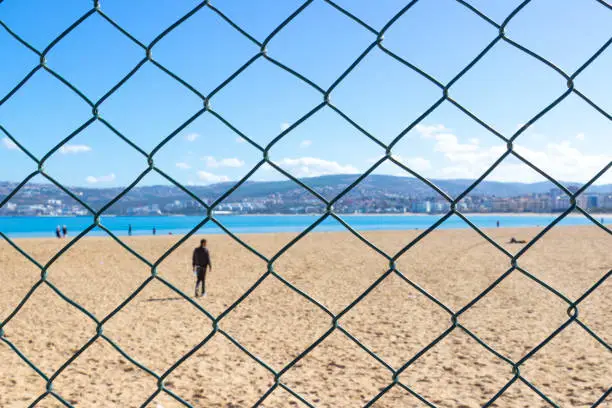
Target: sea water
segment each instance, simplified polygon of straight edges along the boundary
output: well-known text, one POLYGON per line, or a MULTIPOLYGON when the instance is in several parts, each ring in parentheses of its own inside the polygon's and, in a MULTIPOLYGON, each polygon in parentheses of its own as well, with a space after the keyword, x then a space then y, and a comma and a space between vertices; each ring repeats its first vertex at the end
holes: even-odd
MULTIPOLYGON (((130 225, 132 235, 152 235, 154 227, 157 235, 186 234, 205 220, 205 216, 169 216, 127 217, 101 216, 101 224, 117 235, 128 235, 130 225)), ((309 215, 217 215, 216 219, 233 233, 256 233, 301 232, 321 218, 321 216, 309 215)), ((56 226, 66 226, 70 236, 76 235, 93 224, 93 217, 0 217, 0 231, 10 237, 54 237, 56 226)), ((388 230, 425 230, 440 219, 443 215, 339 215, 357 231, 388 230)), ((500 215, 466 214, 470 221, 480 228, 495 228, 499 220, 500 227, 543 227, 554 221, 558 215, 500 215)), ((316 227, 314 231, 342 231, 346 228, 337 221, 329 217, 316 227)), ((457 216, 452 216, 439 225, 438 229, 468 228, 467 224, 457 216)), ((591 221, 583 216, 572 215, 563 219, 558 225, 592 225, 591 221)), ((220 227, 208 220, 197 233, 216 234, 224 232, 220 227)), ((95 227, 87 235, 105 235, 104 231, 95 227)))

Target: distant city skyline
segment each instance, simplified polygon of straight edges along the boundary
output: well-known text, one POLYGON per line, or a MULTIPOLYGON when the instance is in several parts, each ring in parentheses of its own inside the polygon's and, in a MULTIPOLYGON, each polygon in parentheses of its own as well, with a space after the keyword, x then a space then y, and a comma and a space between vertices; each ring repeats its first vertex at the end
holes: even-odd
MULTIPOLYGON (((407 179, 392 177, 379 177, 358 185, 334 204, 334 212, 348 214, 396 214, 405 213, 442 214, 451 210, 449 201, 415 179, 407 179)), ((571 198, 559 188, 553 185, 510 183, 485 183, 457 203, 457 210, 468 213, 562 213, 571 207, 571 198)), ((245 191, 238 190, 213 207, 218 214, 321 214, 327 209, 324 202, 295 183, 251 183, 245 191)), ((196 200, 175 187, 168 186, 137 188, 131 191, 103 213, 107 215, 141 216, 162 215, 190 215, 207 213, 207 209, 196 200)), ((40 184, 24 187, 0 209, 0 216, 82 216, 90 214, 88 210, 55 186, 40 184)), ((612 212, 612 184, 584 192, 577 197, 577 205, 586 211, 606 213, 612 212)), ((100 208, 118 194, 121 189, 85 189, 73 188, 71 192, 93 209, 100 208)), ((312 179, 316 185, 315 189, 325 197, 332 198, 341 193, 349 181, 348 176, 337 176, 312 179)), ((215 188, 194 190, 194 194, 207 205, 211 204, 230 187, 220 185, 215 188)), ((449 185, 439 186, 451 196, 458 194, 469 186, 470 182, 451 180, 449 185)), ((0 182, 0 200, 8 194, 14 186, 0 182)), ((567 188, 573 193, 579 192, 580 186, 572 185, 567 188)))

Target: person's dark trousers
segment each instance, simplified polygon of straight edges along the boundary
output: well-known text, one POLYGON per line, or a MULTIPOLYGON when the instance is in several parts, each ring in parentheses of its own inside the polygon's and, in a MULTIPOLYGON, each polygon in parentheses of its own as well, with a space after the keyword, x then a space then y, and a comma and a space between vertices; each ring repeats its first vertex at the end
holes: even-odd
POLYGON ((197 272, 196 293, 201 282, 202 289, 201 294, 205 294, 205 283, 206 273, 208 265, 204 265, 206 266, 196 266, 197 270, 197 272))

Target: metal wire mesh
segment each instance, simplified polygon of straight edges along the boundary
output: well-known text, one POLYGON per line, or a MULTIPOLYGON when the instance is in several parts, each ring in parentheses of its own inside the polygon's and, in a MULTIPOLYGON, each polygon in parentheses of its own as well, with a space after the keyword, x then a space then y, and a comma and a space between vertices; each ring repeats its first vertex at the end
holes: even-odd
MULTIPOLYGON (((33 407, 50 395, 66 407, 74 406, 53 388, 54 380, 97 340, 106 341, 131 363, 157 380, 157 387, 141 406, 145 407, 163 392, 186 407, 193 406, 165 386, 165 379, 216 335, 225 337, 274 376, 275 382, 254 405, 261 405, 276 388, 284 389, 308 407, 316 406, 283 382, 283 376, 334 332, 342 333, 389 371, 388 384, 364 406, 370 406, 395 387, 403 389, 431 408, 436 405, 400 381, 400 374, 455 330, 463 331, 490 353, 507 364, 514 376, 483 405, 490 406, 515 382, 524 383, 552 407, 557 404, 521 374, 521 366, 570 325, 577 325, 611 352, 611 347, 579 318, 579 305, 611 276, 610 270, 577 299, 572 300, 521 267, 521 257, 552 228, 572 212, 579 212, 608 234, 612 232, 577 204, 577 198, 611 167, 610 162, 574 193, 514 150, 514 142, 535 122, 571 94, 575 94, 610 121, 611 115, 575 87, 574 80, 610 46, 611 38, 575 72, 568 74, 548 60, 506 36, 505 29, 531 0, 522 1, 500 25, 466 1, 456 0, 459 4, 495 28, 498 33, 482 51, 447 83, 443 83, 396 54, 385 46, 384 34, 404 14, 409 13, 418 0, 410 1, 378 31, 349 11, 330 0, 323 0, 344 16, 372 34, 372 41, 356 60, 326 89, 275 59, 267 52, 266 45, 315 1, 307 0, 279 25, 261 42, 248 33, 209 1, 203 1, 161 33, 150 44, 143 44, 104 12, 100 0, 94 0, 91 8, 41 51, 23 39, 0 19, 0 26, 27 49, 39 56, 40 62, 9 92, 0 99, 0 106, 6 102, 39 70, 46 71, 71 90, 91 108, 91 117, 40 158, 30 152, 0 124, 0 130, 39 166, 0 202, 0 209, 34 176, 43 176, 89 211, 92 217, 92 223, 43 265, 37 261, 1 231, 1 236, 42 272, 40 278, 18 305, 0 324, 0 340, 7 345, 47 383, 46 390, 29 406, 33 407), (566 80, 568 88, 509 137, 501 134, 450 96, 451 87, 499 43, 506 43, 549 67, 566 80), (447 200, 451 210, 395 254, 387 254, 360 234, 334 212, 334 205, 366 177, 385 162, 392 162, 423 182, 447 200), (286 280, 274 270, 275 261, 327 218, 335 219, 359 239, 388 260, 388 270, 340 313, 335 314, 309 295, 286 280), (511 254, 475 225, 456 206, 508 156, 513 156, 548 180, 570 197, 571 206, 543 229, 516 254, 511 254), (458 196, 451 197, 426 178, 410 168, 393 156, 393 148, 405 135, 446 100, 505 143, 508 149, 476 180, 458 196), (453 215, 458 216, 507 258, 509 269, 459 311, 454 311, 411 280, 396 267, 396 260, 453 215), (324 107, 328 107, 386 151, 385 155, 334 198, 328 200, 268 158, 270 149, 296 127, 324 107), (379 49, 426 79, 440 91, 440 98, 390 142, 386 144, 360 127, 352 119, 333 104, 330 98, 334 90, 373 49, 379 49), (271 257, 265 256, 239 238, 214 217, 213 210, 264 164, 268 164, 319 199, 327 209, 316 221, 271 257), (339 323, 342 317, 391 274, 398 276, 449 314, 451 325, 434 340, 396 370, 353 336, 339 323), (220 327, 219 323, 242 302, 268 277, 273 277, 329 315, 332 323, 328 330, 281 370, 275 370, 251 352, 220 327), (156 373, 133 358, 104 333, 104 325, 153 281, 160 282, 189 302, 210 320, 212 327, 210 334, 163 373, 156 373), (209 223, 215 224, 241 245, 267 263, 267 271, 237 300, 218 316, 214 316, 159 274, 156 268, 200 228, 209 223), (512 274, 523 274, 567 303, 567 320, 544 340, 517 361, 513 361, 498 352, 459 322, 461 316, 512 274), (164 146, 204 112, 213 115, 261 153, 261 160, 239 181, 209 205, 155 165, 155 156, 164 146), (266 145, 260 145, 241 132, 210 106, 215 95, 257 60, 264 60, 279 67, 320 93, 321 102, 266 145), (71 247, 97 226, 150 268, 151 274, 129 297, 103 319, 99 319, 48 280, 48 269, 71 247), (150 262, 126 244, 101 222, 101 215, 150 173, 157 173, 207 209, 207 215, 155 262, 150 262), (130 185, 99 210, 94 209, 63 185, 45 172, 45 163, 49 157, 94 122, 100 122, 142 155, 148 166, 130 185), (152 51, 158 42, 202 8, 208 8, 259 48, 258 52, 206 96, 154 59, 152 51), (155 66, 201 99, 202 108, 165 138, 148 153, 122 134, 98 113, 100 106, 146 64, 155 66), (46 55, 77 27, 96 13, 142 50, 143 57, 133 69, 98 100, 92 100, 46 63, 46 55), (95 322, 97 329, 89 341, 49 377, 6 337, 6 326, 42 285, 48 286, 66 302, 95 322)), ((602 406, 612 390, 608 389, 592 406, 602 406)), ((612 12, 612 7, 603 0, 594 0, 602 6, 602 12, 612 12)))

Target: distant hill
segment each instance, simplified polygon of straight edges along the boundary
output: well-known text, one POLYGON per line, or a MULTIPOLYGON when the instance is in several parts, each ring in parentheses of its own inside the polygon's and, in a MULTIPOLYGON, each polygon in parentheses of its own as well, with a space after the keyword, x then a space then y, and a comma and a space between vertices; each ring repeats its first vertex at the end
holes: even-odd
MULTIPOLYGON (((357 189, 389 190, 396 193, 415 196, 419 198, 435 194, 431 188, 416 178, 385 175, 370 175, 358 184, 357 189)), ((509 197, 528 194, 543 194, 556 186, 548 181, 532 183, 482 181, 471 194, 476 194, 503 197, 509 197)), ((281 181, 259 182, 246 182, 232 197, 238 198, 256 196, 264 196, 274 193, 283 193, 298 188, 297 184, 289 180, 281 181)), ((356 180, 357 175, 331 175, 311 178, 304 178, 300 180, 315 190, 333 189, 336 194, 356 180)), ((451 196, 459 195, 475 181, 469 179, 432 179, 430 181, 451 196)), ((220 194, 232 186, 233 182, 215 184, 204 187, 189 188, 204 193, 209 192, 215 195, 220 194)), ((612 192, 612 184, 592 186, 587 190, 591 193, 601 193, 612 192)), ((580 184, 562 182, 566 186, 581 186, 580 184)))
MULTIPOLYGON (((416 178, 385 175, 370 175, 353 188, 343 199, 350 200, 384 200, 399 196, 401 200, 439 198, 438 193, 416 178)), ((232 193, 224 202, 256 201, 272 196, 278 197, 288 206, 319 201, 291 179, 282 181, 247 181, 232 193)), ((135 187, 109 210, 117 214, 124 213, 128 208, 156 204, 162 207, 178 200, 189 200, 188 195, 176 186, 168 185, 135 187)), ((549 192, 555 186, 549 182, 528 183, 483 181, 470 194, 471 196, 512 197, 549 192)), ((72 199, 52 184, 32 184, 28 183, 10 201, 17 204, 41 204, 50 199, 57 199, 72 203, 72 199)), ((358 175, 330 175, 317 177, 300 180, 325 198, 335 197, 358 178, 358 175)), ((122 187, 104 188, 78 187, 67 188, 97 210, 123 191, 122 187)), ((190 191, 198 197, 210 203, 234 186, 235 182, 225 182, 206 186, 186 186, 190 191)), ((475 181, 466 179, 434 180, 432 182, 452 197, 459 195, 475 181)), ((16 187, 18 183, 0 182, 0 201, 16 187)), ((589 187, 588 193, 612 193, 612 184, 589 187)), ((578 186, 578 183, 562 183, 567 186, 578 186)))

